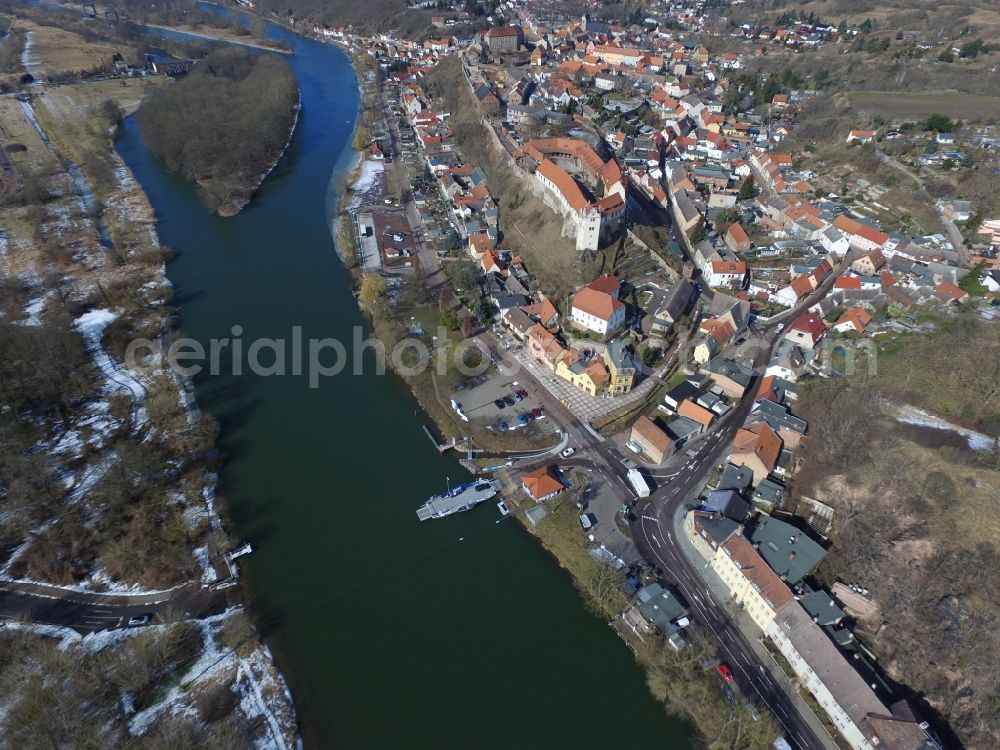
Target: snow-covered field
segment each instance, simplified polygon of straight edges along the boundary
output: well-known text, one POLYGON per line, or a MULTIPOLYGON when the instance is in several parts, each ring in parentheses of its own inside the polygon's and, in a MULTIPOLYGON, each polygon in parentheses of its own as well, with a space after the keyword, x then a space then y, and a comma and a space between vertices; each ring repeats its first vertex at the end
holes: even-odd
MULTIPOLYGON (((158 717, 168 712, 178 714, 190 711, 195 693, 202 687, 221 680, 233 680, 232 688, 240 695, 240 709, 249 719, 262 718, 269 730, 256 741, 258 750, 286 750, 301 745, 296 734, 295 716, 289 713, 276 711, 273 706, 291 706, 291 698, 287 685, 275 666, 270 651, 264 646, 257 647, 247 658, 242 658, 217 640, 216 630, 224 624, 225 620, 240 610, 236 607, 219 615, 198 621, 202 634, 204 646, 200 656, 188 669, 176 685, 162 695, 157 702, 132 716, 128 723, 132 736, 140 736, 149 730, 158 717), (273 700, 274 691, 278 691, 287 699, 280 703, 273 700)), ((120 636, 96 635, 95 643, 101 644, 114 643, 120 636)), ((92 648, 87 636, 81 640, 81 645, 92 648)), ((137 632, 125 630, 117 633, 137 632)))
MULTIPOLYGON (((132 709, 131 695, 123 694, 120 702, 128 714, 128 728, 132 737, 139 737, 148 732, 159 718, 168 714, 184 714, 197 715, 195 701, 199 693, 215 684, 226 684, 238 695, 240 711, 252 722, 259 718, 268 729, 255 740, 257 750, 290 750, 301 747, 290 692, 275 664, 269 649, 262 645, 243 658, 219 641, 218 634, 227 620, 243 610, 237 607, 197 622, 202 638, 202 650, 196 659, 179 678, 175 684, 159 696, 155 703, 138 712, 132 709)), ((97 632, 83 636, 70 629, 56 626, 11 622, 6 627, 56 639, 60 650, 78 649, 93 654, 118 645, 130 638, 167 629, 165 625, 97 632)))
POLYGON ((356 211, 362 205, 373 197, 378 197, 383 190, 384 166, 382 161, 369 159, 361 162, 358 178, 351 187, 353 195, 346 209, 350 212, 356 211))

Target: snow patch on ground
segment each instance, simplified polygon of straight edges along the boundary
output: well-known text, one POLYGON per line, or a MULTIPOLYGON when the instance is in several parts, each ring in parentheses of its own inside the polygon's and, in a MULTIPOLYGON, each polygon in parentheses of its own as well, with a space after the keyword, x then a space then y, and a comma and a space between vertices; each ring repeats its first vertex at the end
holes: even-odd
POLYGON ((34 71, 42 62, 40 57, 34 51, 33 46, 33 32, 29 31, 25 35, 24 45, 21 56, 21 65, 29 72, 34 71))
POLYGON ((918 408, 905 405, 893 405, 896 412, 895 416, 898 421, 909 424, 954 432, 966 438, 970 449, 977 451, 992 451, 997 443, 996 438, 988 435, 961 427, 918 408))
POLYGON ((212 526, 216 529, 221 529, 221 520, 216 512, 215 505, 215 501, 219 477, 217 473, 213 472, 207 472, 205 476, 205 483, 202 492, 202 497, 205 503, 207 511, 212 520, 212 526))
POLYGON ((51 455, 58 456, 64 459, 73 459, 81 457, 85 449, 95 452, 101 449, 107 444, 119 423, 110 416, 110 408, 107 401, 99 400, 87 405, 83 415, 72 420, 72 427, 68 430, 62 424, 53 439, 39 444, 39 448, 51 455))
POLYGON ((74 320, 74 326, 84 338, 88 349, 96 365, 105 377, 106 381, 105 392, 128 391, 132 398, 134 423, 136 427, 145 424, 148 420, 148 412, 145 407, 146 389, 140 381, 123 367, 119 366, 102 347, 101 340, 105 329, 117 318, 117 314, 109 310, 100 308, 89 311, 74 320))
MULTIPOLYGON (((104 569, 99 567, 86 578, 79 583, 56 586, 48 582, 29 578, 12 578, 7 573, 7 569, 23 552, 30 542, 26 542, 17 549, 3 569, 0 569, 0 582, 30 585, 34 586, 47 587, 59 592, 69 591, 90 594, 99 594, 103 596, 144 597, 153 597, 162 596, 165 600, 169 594, 184 587, 183 585, 167 589, 146 589, 134 584, 125 584, 109 577, 104 569)), ((45 530, 43 525, 37 532, 45 530)))
POLYGON ((65 501, 69 504, 77 503, 87 495, 93 487, 97 485, 118 459, 117 453, 111 452, 103 457, 97 464, 88 467, 78 476, 71 474, 67 476, 66 481, 67 488, 72 488, 65 501))
POLYGON ((168 712, 172 714, 186 714, 193 710, 192 699, 197 688, 217 680, 227 680, 230 674, 235 676, 234 690, 241 696, 240 708, 251 720, 261 718, 269 731, 255 742, 257 750, 287 750, 301 747, 301 742, 295 733, 295 718, 291 708, 291 696, 284 681, 276 669, 270 652, 263 645, 245 658, 241 658, 217 640, 215 630, 242 608, 232 608, 221 614, 197 622, 203 636, 203 650, 178 683, 163 694, 157 702, 132 716, 128 723, 130 733, 134 736, 142 736, 151 728, 158 718, 168 712), (284 711, 277 711, 268 703, 268 694, 281 693, 287 700, 284 711), (296 738, 291 745, 288 740, 289 736, 296 738))
POLYGON ((204 584, 213 584, 218 578, 214 568, 209 558, 208 546, 204 546, 194 549, 194 558, 202 570, 201 582, 204 584))
MULTIPOLYGON (((167 714, 198 716, 193 700, 198 690, 216 681, 233 681, 232 689, 240 696, 240 708, 250 720, 261 719, 268 731, 254 741, 257 750, 288 750, 301 748, 301 740, 297 735, 290 691, 274 664, 270 651, 262 645, 243 659, 217 640, 216 630, 242 608, 231 608, 225 612, 197 622, 203 641, 203 649, 198 657, 176 684, 163 694, 157 702, 137 713, 133 710, 133 696, 124 692, 121 697, 122 712, 131 716, 128 722, 129 732, 137 738, 149 731, 160 717, 167 714), (279 694, 285 701, 274 700, 279 694)), ((165 630, 168 625, 152 625, 141 628, 127 628, 93 633, 84 636, 66 627, 10 622, 7 627, 59 640, 59 650, 80 649, 92 654, 118 646, 127 639, 142 634, 165 630)))
POLYGON ((145 734, 163 712, 174 709, 180 702, 188 696, 190 688, 196 683, 209 680, 220 675, 226 670, 235 667, 238 660, 236 654, 216 641, 212 625, 223 620, 235 610, 228 610, 226 613, 196 622, 202 633, 203 649, 200 655, 176 684, 163 694, 158 701, 134 715, 128 723, 130 733, 134 736, 145 734))
POLYGON ((370 193, 381 189, 384 170, 384 165, 382 161, 368 159, 370 160, 361 161, 359 175, 351 188, 354 193, 347 208, 348 212, 353 212, 366 202, 366 196, 370 193))
POLYGON ((26 305, 24 311, 25 318, 22 324, 36 327, 41 325, 41 314, 44 308, 48 295, 46 292, 28 301, 26 305))
POLYGON ((28 623, 13 621, 8 621, 3 625, 7 629, 18 630, 32 633, 39 636, 55 638, 60 640, 59 648, 64 649, 70 644, 81 641, 81 635, 68 627, 35 623, 28 623))

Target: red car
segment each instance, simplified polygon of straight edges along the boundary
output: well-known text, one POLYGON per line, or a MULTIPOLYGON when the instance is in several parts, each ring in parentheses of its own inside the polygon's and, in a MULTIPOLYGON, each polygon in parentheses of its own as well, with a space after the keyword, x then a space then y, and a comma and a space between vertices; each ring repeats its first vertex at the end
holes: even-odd
POLYGON ((726 682, 730 682, 733 680, 733 676, 731 670, 728 665, 723 663, 719 665, 717 669, 719 674, 726 682))
POLYGON ((527 398, 529 395, 527 391, 523 389, 521 389, 515 392, 523 399, 527 398))

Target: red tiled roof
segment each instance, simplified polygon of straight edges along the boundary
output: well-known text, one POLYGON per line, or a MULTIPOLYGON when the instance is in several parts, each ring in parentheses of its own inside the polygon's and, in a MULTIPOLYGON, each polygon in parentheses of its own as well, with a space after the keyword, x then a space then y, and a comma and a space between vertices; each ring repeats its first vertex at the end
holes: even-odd
POLYGON ((943 298, 960 301, 968 297, 968 293, 950 281, 943 281, 935 286, 934 290, 936 295, 943 298))
POLYGON ((803 276, 799 276, 792 280, 790 285, 795 294, 797 299, 807 295, 813 291, 813 287, 810 281, 810 277, 804 274, 803 276))
POLYGON ((716 274, 737 274, 742 275, 746 273, 747 267, 745 261, 712 261, 712 272, 716 274))
POLYGON ((573 296, 572 307, 605 321, 610 321, 616 311, 624 306, 622 302, 607 294, 595 290, 589 287, 584 287, 573 296))
POLYGON ((564 487, 560 481, 553 475, 550 467, 540 467, 540 468, 522 475, 521 478, 522 484, 527 491, 536 501, 549 495, 562 491, 564 487))
POLYGON ((841 276, 836 279, 834 287, 836 289, 861 289, 861 278, 854 276, 841 276))
POLYGON ((878 245, 884 245, 889 239, 888 235, 842 214, 834 222, 834 226, 848 234, 861 237, 878 245))
POLYGON ((753 547, 748 540, 739 534, 734 534, 721 546, 731 559, 738 565, 743 576, 748 579, 764 600, 776 611, 794 599, 788 587, 753 547))
POLYGON ((579 212, 589 204, 587 200, 576 181, 565 171, 546 158, 543 158, 536 171, 556 187, 572 210, 579 212))
POLYGON ((863 332, 866 326, 871 322, 872 317, 864 308, 856 307, 845 312, 838 320, 836 324, 838 326, 845 323, 850 323, 858 333, 863 332))
POLYGON ((826 331, 826 327, 823 321, 816 313, 808 312, 800 314, 791 325, 791 330, 795 330, 810 334, 814 342, 818 340, 826 331))
POLYGON ((758 457, 769 473, 776 466, 782 447, 782 440, 774 430, 765 422, 756 422, 747 427, 740 428, 737 432, 733 442, 733 454, 744 453, 752 453, 758 457))
POLYGON ((598 292, 615 295, 620 291, 620 283, 617 277, 609 273, 605 273, 600 275, 587 285, 591 289, 598 292))
POLYGON ((677 411, 678 415, 689 418, 697 422, 707 429, 715 418, 714 413, 689 399, 686 399, 678 405, 677 411))
POLYGON ((736 222, 729 225, 727 232, 735 243, 740 246, 750 244, 750 239, 743 228, 740 223, 736 222))
POLYGON ((651 420, 647 416, 642 416, 632 425, 632 434, 640 436, 645 441, 661 452, 665 452, 671 446, 671 441, 668 435, 651 420))

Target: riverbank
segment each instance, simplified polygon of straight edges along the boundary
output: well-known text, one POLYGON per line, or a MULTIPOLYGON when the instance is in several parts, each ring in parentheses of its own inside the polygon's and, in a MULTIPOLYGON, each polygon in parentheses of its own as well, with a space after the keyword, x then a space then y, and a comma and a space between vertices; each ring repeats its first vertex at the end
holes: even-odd
MULTIPOLYGON (((407 385, 396 377, 375 377, 369 346, 362 374, 351 367, 312 386, 305 377, 264 377, 229 370, 195 378, 199 405, 222 423, 220 484, 239 539, 253 542, 256 551, 242 567, 254 595, 254 612, 292 688, 307 747, 459 747, 473 741, 484 749, 512 747, 529 735, 535 743, 597 748, 654 736, 684 748, 684 732, 660 711, 609 629, 581 609, 579 598, 541 549, 511 524, 495 524, 487 510, 420 525, 414 509, 463 473, 453 452, 441 455, 428 442, 407 385), (563 689, 568 681, 591 693, 610 683, 615 689, 601 692, 602 713, 616 718, 591 727, 530 712, 515 722, 495 722, 495 697, 518 695, 526 683, 547 697, 551 708, 569 716, 577 699, 563 689), (449 721, 439 722, 441 702, 449 704, 449 721)), ((119 146, 156 206, 163 242, 180 250, 168 269, 178 294, 180 324, 186 335, 207 344, 241 326, 243 342, 287 337, 292 326, 301 326, 303 339, 351 341, 371 334, 350 291, 353 283, 333 248, 330 215, 343 197, 329 194, 357 163, 349 144, 358 106, 357 79, 341 50, 268 27, 268 33, 287 39, 296 52, 292 62, 302 87, 303 115, 279 179, 266 181, 260 201, 236 218, 223 220, 203 210, 189 185, 167 173, 142 147, 133 123, 128 123, 119 146)), ((438 319, 437 305, 426 305, 427 318, 438 319)))
POLYGON ((301 109, 301 89, 297 88, 297 97, 294 107, 294 115, 284 145, 274 159, 251 187, 247 189, 247 194, 234 202, 229 206, 220 207, 217 212, 220 217, 229 218, 237 215, 249 205, 268 177, 278 165, 284 157, 290 145, 299 121, 301 109))
POLYGON ((16 639, 16 666, 0 666, 0 726, 13 744, 70 745, 87 735, 103 747, 180 729, 176 715, 201 717, 205 743, 222 742, 225 731, 253 733, 251 726, 264 725, 260 740, 277 749, 297 746, 297 717, 285 681, 245 615, 234 585, 236 568, 226 556, 234 545, 225 529, 215 497, 214 421, 194 406, 185 383, 167 368, 162 355, 176 333, 166 264, 170 253, 160 242, 151 201, 113 145, 118 111, 132 111, 157 81, 77 82, 52 91, 39 87, 31 100, 4 99, 0 111, 3 132, 21 145, 10 159, 23 188, 17 200, 0 202, 0 271, 7 280, 0 315, 27 342, 37 335, 50 345, 65 341, 64 364, 33 356, 22 388, 52 375, 51 367, 70 368, 60 375, 68 390, 31 402, 0 405, 9 418, 30 418, 31 428, 10 448, 47 459, 31 469, 31 486, 12 485, 23 506, 2 518, 0 579, 33 587, 44 581, 52 607, 33 615, 34 624, 13 623, 2 631, 3 640, 16 639), (10 682, 19 669, 51 675, 59 695, 29 695, 23 682, 10 682), (27 700, 74 720, 47 727, 25 723, 27 700), (149 356, 133 367, 123 350, 138 335, 153 341, 149 356), (235 701, 224 717, 204 714, 204 700, 231 694, 235 701), (73 613, 73 601, 101 601, 104 606, 82 616, 73 613), (101 686, 91 683, 91 668, 101 670, 101 686), (76 674, 59 676, 69 658, 76 674), (45 406, 55 396, 59 409, 45 406), (140 624, 123 627, 135 615, 140 624), (76 699, 91 707, 82 713, 76 699))
POLYGON ((163 25, 146 23, 147 28, 170 31, 198 38, 236 45, 287 55, 295 54, 292 50, 276 45, 270 45, 263 41, 249 41, 245 38, 234 33, 227 33, 221 30, 209 34, 199 31, 195 31, 193 27, 181 25, 163 25))

